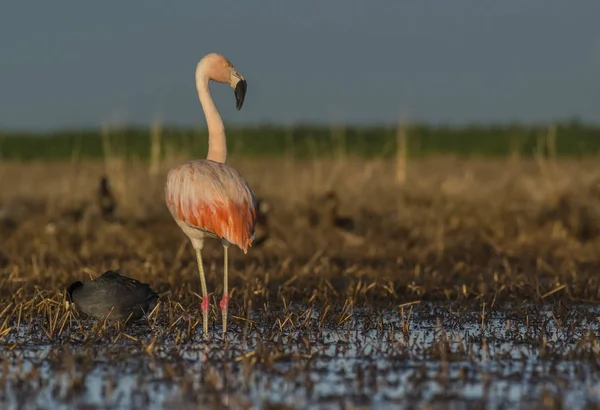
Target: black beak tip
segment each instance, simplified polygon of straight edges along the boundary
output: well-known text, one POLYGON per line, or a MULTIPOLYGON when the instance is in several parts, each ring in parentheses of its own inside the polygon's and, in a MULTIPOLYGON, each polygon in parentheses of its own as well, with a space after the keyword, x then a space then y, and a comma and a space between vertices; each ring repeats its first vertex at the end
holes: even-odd
POLYGON ((237 110, 241 109, 243 105, 246 93, 247 88, 247 84, 245 80, 240 80, 237 84, 235 90, 236 102, 236 106, 237 110))

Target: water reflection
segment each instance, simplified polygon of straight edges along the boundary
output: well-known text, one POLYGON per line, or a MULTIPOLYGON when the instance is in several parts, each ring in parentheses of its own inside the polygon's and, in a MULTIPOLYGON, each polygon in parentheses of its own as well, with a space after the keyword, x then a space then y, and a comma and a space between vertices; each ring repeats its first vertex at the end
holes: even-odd
MULTIPOLYGON (((408 316, 397 311, 354 310, 346 320, 322 320, 322 311, 315 310, 301 320, 291 320, 282 325, 291 312, 255 312, 248 317, 255 323, 249 331, 242 322, 232 328, 227 343, 219 338, 205 342, 198 327, 183 343, 174 330, 159 321, 153 329, 143 324, 126 329, 127 336, 116 337, 117 332, 84 342, 66 334, 51 342, 31 331, 16 330, 3 340, 0 403, 2 409, 52 408, 56 409, 87 408, 145 408, 149 409, 214 407, 257 408, 342 408, 409 409, 428 403, 433 406, 463 408, 475 403, 492 408, 517 408, 519 403, 534 403, 578 409, 590 404, 600 404, 600 351, 595 338, 598 333, 598 307, 576 306, 562 317, 551 309, 526 308, 500 311, 487 315, 474 311, 455 312, 442 306, 422 305, 408 316)), ((211 333, 218 335, 220 329, 216 325, 211 333)), ((304 310, 298 308, 297 319, 304 310)))

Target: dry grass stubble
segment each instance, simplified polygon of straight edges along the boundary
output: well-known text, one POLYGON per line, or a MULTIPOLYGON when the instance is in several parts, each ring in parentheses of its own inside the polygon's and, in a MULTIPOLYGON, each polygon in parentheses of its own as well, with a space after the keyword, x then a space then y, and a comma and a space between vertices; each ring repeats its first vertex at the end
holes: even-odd
MULTIPOLYGON (((505 160, 462 160, 445 156, 410 162, 405 180, 398 181, 393 163, 345 158, 327 161, 232 161, 253 187, 258 197, 267 198, 271 205, 269 240, 262 247, 251 249, 247 256, 236 250, 231 252, 232 314, 240 319, 249 303, 255 306, 290 304, 329 306, 397 305, 426 300, 461 302, 474 305, 500 306, 507 302, 539 301, 598 302, 600 297, 597 255, 600 250, 600 167, 597 162, 505 160), (354 218, 356 229, 351 235, 332 228, 310 228, 305 214, 312 198, 334 188, 341 199, 341 212, 354 218)), ((162 194, 166 169, 179 161, 161 164, 161 172, 150 177, 146 163, 124 163, 107 171, 118 202, 120 223, 108 223, 99 218, 94 204, 97 182, 105 169, 102 163, 72 161, 68 163, 0 163, 2 221, 0 225, 0 309, 15 317, 35 299, 60 308, 67 284, 120 266, 124 274, 150 284, 158 293, 171 292, 162 302, 194 313, 198 308, 199 283, 193 253, 188 242, 167 213, 162 194), (83 209, 81 217, 67 217, 72 209, 83 209)), ((213 310, 222 290, 222 254, 219 242, 209 241, 204 255, 213 310)), ((213 323, 219 312, 213 311, 213 323)))

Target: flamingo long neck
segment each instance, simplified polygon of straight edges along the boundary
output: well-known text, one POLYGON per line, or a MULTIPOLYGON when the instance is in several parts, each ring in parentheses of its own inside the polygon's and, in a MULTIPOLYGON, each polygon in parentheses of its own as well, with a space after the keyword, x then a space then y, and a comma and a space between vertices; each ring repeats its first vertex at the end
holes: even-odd
POLYGON ((227 159, 227 150, 224 126, 222 119, 214 103, 210 93, 209 84, 209 78, 203 69, 203 65, 199 65, 196 72, 196 83, 198 94, 205 116, 207 124, 209 137, 208 146, 209 144, 207 159, 217 162, 226 163, 227 159))

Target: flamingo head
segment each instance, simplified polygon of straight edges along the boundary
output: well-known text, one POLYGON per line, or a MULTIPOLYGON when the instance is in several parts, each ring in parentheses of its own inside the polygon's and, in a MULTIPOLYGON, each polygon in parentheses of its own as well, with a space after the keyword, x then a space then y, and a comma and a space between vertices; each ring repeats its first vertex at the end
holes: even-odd
POLYGON ((236 99, 236 107, 239 111, 243 105, 247 88, 247 83, 243 76, 239 73, 228 59, 221 55, 216 53, 211 53, 204 56, 198 65, 198 70, 202 70, 209 80, 229 84, 234 91, 236 99))

